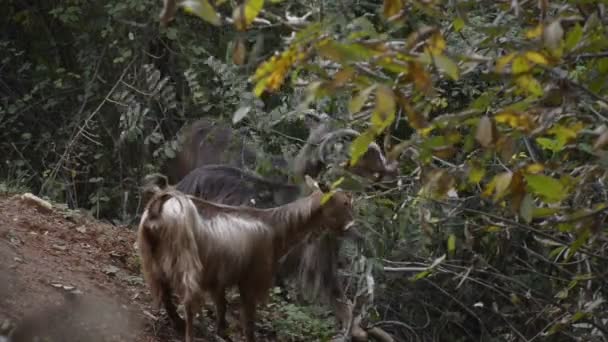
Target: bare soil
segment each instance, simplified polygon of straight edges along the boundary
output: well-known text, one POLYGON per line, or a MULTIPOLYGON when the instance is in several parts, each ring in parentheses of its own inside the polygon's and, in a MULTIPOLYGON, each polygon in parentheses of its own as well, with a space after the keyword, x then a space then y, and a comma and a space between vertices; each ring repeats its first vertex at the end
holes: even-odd
MULTIPOLYGON (((140 271, 135 247, 136 227, 118 227, 91 219, 71 211, 55 208, 50 212, 25 203, 16 196, 0 196, 0 336, 14 329, 12 342, 31 341, 36 334, 50 337, 49 341, 138 341, 182 341, 167 320, 164 311, 152 307, 152 302, 140 271)), ((214 341, 212 312, 204 315, 205 327, 200 326, 200 316, 196 333, 199 341, 214 341)), ((237 327, 238 306, 232 298, 228 318, 230 328, 228 332, 233 342, 243 339, 237 327)), ((270 333, 257 330, 261 341, 275 340, 270 333)))

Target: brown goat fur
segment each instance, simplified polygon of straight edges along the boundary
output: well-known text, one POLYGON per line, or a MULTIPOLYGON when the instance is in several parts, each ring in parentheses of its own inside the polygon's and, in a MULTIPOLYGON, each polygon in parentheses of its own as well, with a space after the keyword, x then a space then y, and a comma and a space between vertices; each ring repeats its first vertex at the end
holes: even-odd
MULTIPOLYGON (((298 244, 279 262, 277 273, 277 283, 281 283, 288 278, 294 279, 306 298, 329 303, 333 310, 340 329, 344 329, 351 320, 351 316, 337 271, 341 238, 329 231, 316 239, 298 244)), ((302 191, 301 187, 295 185, 272 182, 256 175, 227 165, 212 165, 197 168, 184 177, 175 187, 178 191, 210 201, 235 206, 245 205, 260 208, 270 208, 286 204, 295 200, 301 196, 302 191)))
MULTIPOLYGON (((217 330, 222 336, 226 327, 225 315, 226 307, 225 291, 232 286, 238 287, 241 298, 241 323, 248 342, 254 342, 254 324, 256 305, 266 300, 277 268, 277 263, 291 248, 310 236, 329 230, 340 232, 349 228, 353 222, 352 197, 347 193, 337 190, 326 203, 322 204, 323 192, 317 189, 308 196, 278 207, 266 209, 222 205, 193 197, 170 188, 163 190, 157 187, 152 189, 152 196, 147 204, 138 229, 138 245, 144 276, 151 290, 155 303, 168 303, 173 290, 177 294, 186 309, 185 340, 189 342, 193 341, 193 317, 203 303, 205 292, 210 294, 216 306, 217 330)), ((174 310, 169 315, 177 327, 182 324, 173 307, 166 310, 174 310)))

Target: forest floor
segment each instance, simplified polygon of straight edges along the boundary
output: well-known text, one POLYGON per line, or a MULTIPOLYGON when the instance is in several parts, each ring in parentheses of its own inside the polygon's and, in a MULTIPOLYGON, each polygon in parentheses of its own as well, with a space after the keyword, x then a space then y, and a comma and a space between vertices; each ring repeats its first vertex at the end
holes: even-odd
MULTIPOLYGON (((118 227, 97 221, 73 211, 54 207, 50 210, 26 204, 19 196, 0 195, 0 336, 15 328, 12 342, 30 341, 35 333, 52 337, 51 341, 147 341, 181 341, 163 311, 153 308, 151 298, 140 271, 135 245, 136 234, 135 227, 118 227)), ((213 312, 204 308, 203 320, 199 315, 195 335, 198 341, 214 341, 213 326, 213 312)), ((238 327, 238 296, 228 297, 229 307, 227 318, 229 326, 228 334, 234 342, 243 340, 238 327)), ((257 324, 256 333, 260 341, 277 341, 273 333, 257 324)), ((261 316, 260 321, 273 318, 261 316)), ((267 311, 260 316, 270 315, 267 311)))

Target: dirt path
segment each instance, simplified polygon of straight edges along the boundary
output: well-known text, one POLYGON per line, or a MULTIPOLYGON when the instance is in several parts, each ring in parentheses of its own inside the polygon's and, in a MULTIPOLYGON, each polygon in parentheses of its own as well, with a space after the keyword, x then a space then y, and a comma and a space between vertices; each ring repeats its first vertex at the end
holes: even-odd
MULTIPOLYGON (((0 335, 4 334, 18 322, 18 333, 12 342, 29 341, 33 333, 42 331, 53 337, 52 341, 147 341, 180 341, 164 315, 160 317, 159 311, 152 308, 149 294, 141 276, 134 248, 135 232, 127 227, 117 227, 70 214, 68 210, 55 210, 48 212, 23 203, 16 197, 2 196, 0 200, 0 335)), ((199 328, 196 335, 203 336, 199 328)), ((214 339, 201 337, 201 341, 214 339)), ((231 340, 238 341, 239 335, 231 340)))

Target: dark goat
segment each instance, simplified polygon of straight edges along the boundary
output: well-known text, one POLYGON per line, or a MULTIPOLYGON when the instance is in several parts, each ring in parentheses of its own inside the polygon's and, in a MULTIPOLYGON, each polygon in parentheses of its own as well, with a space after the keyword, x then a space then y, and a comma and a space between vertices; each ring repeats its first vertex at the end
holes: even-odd
MULTIPOLYGON (((302 190, 298 186, 272 182, 252 174, 233 167, 222 165, 212 165, 195 169, 176 185, 176 189, 181 192, 199 197, 206 200, 234 206, 244 205, 260 208, 271 208, 289 203, 302 196, 302 190)), ((335 234, 327 233, 314 240, 297 244, 279 263, 278 278, 296 277, 298 284, 308 297, 325 302, 329 302, 333 309, 341 329, 345 328, 352 318, 337 272, 340 246, 341 242, 335 234)))
MULTIPOLYGON (((166 172, 171 183, 176 183, 194 169, 200 166, 219 164, 231 165, 240 168, 254 169, 258 158, 255 148, 245 142, 245 137, 229 125, 221 122, 216 122, 203 118, 194 122, 183 130, 181 134, 182 146, 175 159, 169 161, 166 172)), ((271 156, 270 160, 275 170, 286 170, 287 162, 280 156, 271 156)), ((276 176, 286 181, 286 176, 276 172, 276 176)))
MULTIPOLYGON (((358 137, 360 133, 351 129, 334 129, 330 123, 326 122, 322 122, 315 125, 310 125, 311 131, 306 143, 299 152, 294 161, 294 173, 297 178, 301 179, 307 174, 312 177, 316 177, 331 163, 330 159, 331 149, 334 148, 339 139, 347 137, 354 138, 358 137)), ((345 168, 352 173, 374 181, 390 181, 395 179, 399 174, 397 162, 386 158, 380 147, 377 143, 372 142, 368 149, 355 165, 350 165, 350 162, 344 163, 345 168)), ((346 144, 342 146, 345 150, 351 144, 346 144)), ((345 155, 350 155, 349 151, 344 151, 345 155)))

